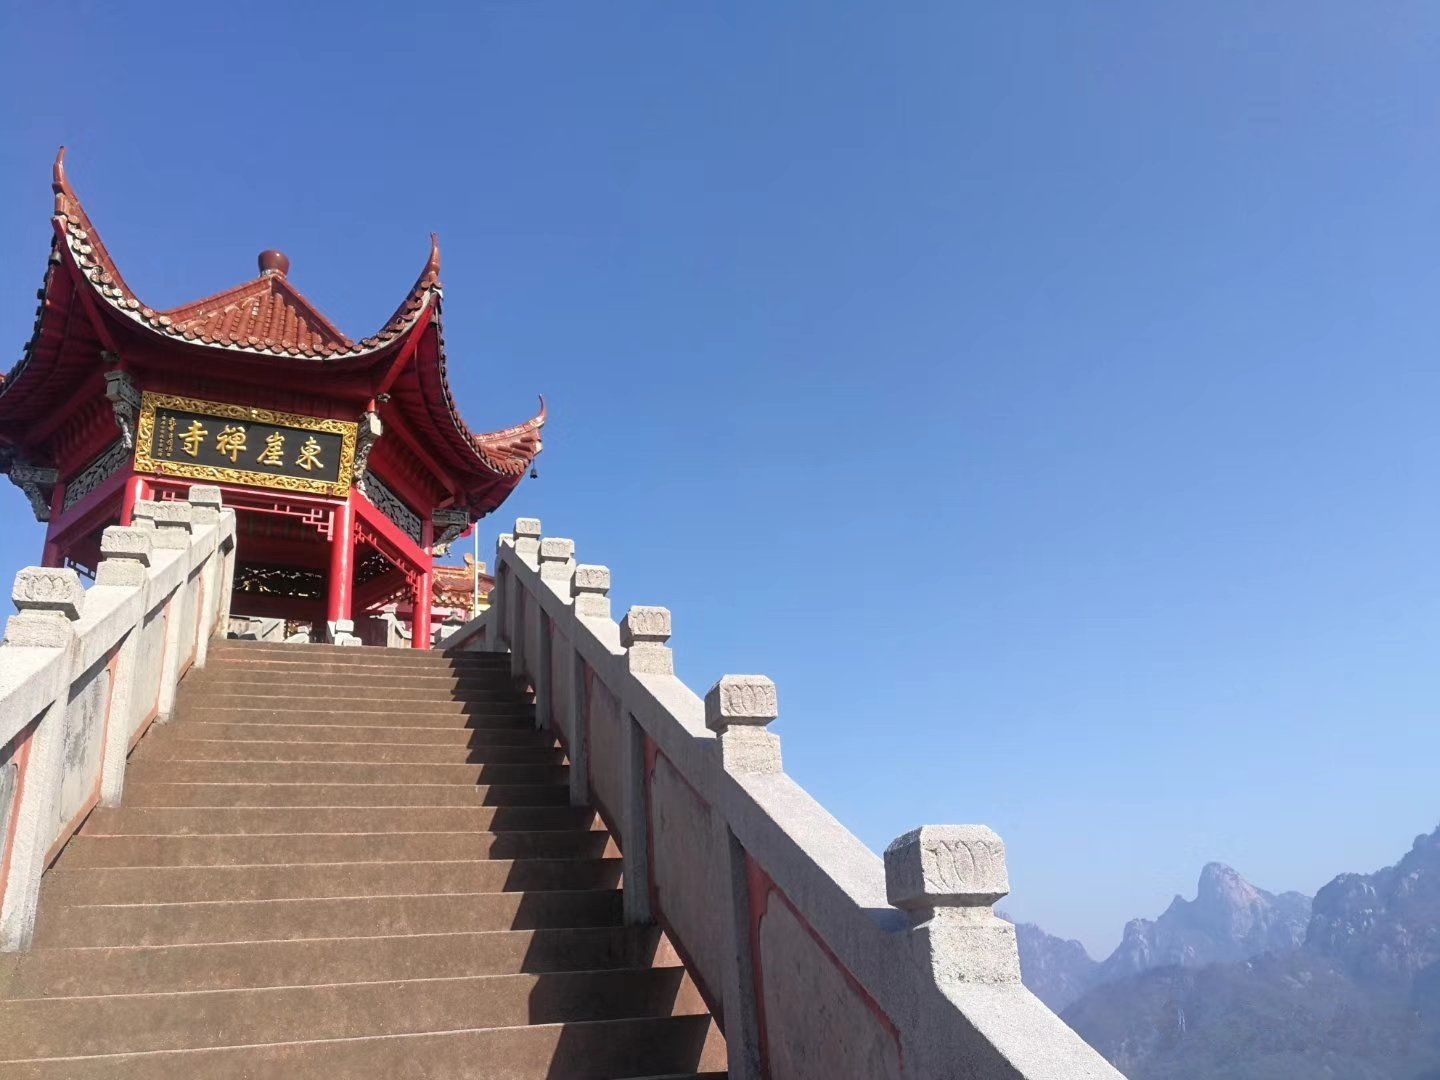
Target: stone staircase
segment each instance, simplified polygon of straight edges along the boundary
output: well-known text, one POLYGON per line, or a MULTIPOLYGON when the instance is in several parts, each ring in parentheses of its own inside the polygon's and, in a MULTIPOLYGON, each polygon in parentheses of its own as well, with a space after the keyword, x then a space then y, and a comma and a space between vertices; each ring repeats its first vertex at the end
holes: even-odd
POLYGON ((131 756, 121 808, 96 810, 44 878, 34 950, 0 958, 0 1079, 356 1077, 509 1079, 723 1077, 726 1048, 698 991, 658 930, 623 925, 618 851, 594 812, 570 806, 564 752, 534 728, 530 701, 513 690, 507 657, 216 641, 206 667, 185 677, 174 722, 151 730, 131 756))

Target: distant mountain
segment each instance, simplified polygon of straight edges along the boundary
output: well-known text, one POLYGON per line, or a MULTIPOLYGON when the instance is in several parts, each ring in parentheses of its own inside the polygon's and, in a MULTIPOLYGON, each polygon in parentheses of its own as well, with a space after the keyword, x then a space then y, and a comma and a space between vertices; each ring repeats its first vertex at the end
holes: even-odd
POLYGON ((1079 941, 1058 938, 1031 922, 1016 925, 1022 975, 1025 985, 1052 1009, 1062 1011, 1095 986, 1166 965, 1194 967, 1219 961, 1241 960, 1269 950, 1294 948, 1304 939, 1311 900, 1298 892, 1275 895, 1252 886, 1232 868, 1213 862, 1202 869, 1194 902, 1177 896, 1166 911, 1154 920, 1136 919, 1127 924, 1121 944, 1103 964, 1094 961, 1079 941))
POLYGON ((1396 865, 1368 875, 1348 873, 1337 876, 1316 895, 1305 946, 1334 959, 1359 980, 1407 984, 1429 969, 1434 973, 1440 958, 1440 830, 1416 837, 1411 850, 1396 865))
POLYGON ((1062 1013, 1067 1022, 1133 1080, 1440 1080, 1440 831, 1420 837, 1399 864, 1370 874, 1341 874, 1316 894, 1303 941, 1286 946, 1303 896, 1271 897, 1221 868, 1206 867, 1196 901, 1174 905, 1148 928, 1138 928, 1103 966, 1111 973, 1137 958, 1172 956, 1172 963, 1097 984, 1062 1013), (1273 943, 1249 960, 1203 963, 1204 949, 1221 950, 1227 941, 1242 949, 1273 943))
POLYGON ((1034 923, 1017 923, 1016 929, 1023 983, 1052 1010, 1060 1012, 1095 985, 1100 974, 1100 965, 1091 957, 1079 941, 1062 939, 1048 933, 1034 923))
POLYGON ((1440 1061, 1433 1024, 1425 1024, 1401 993, 1372 991, 1353 980, 1333 961, 1302 948, 1236 963, 1219 963, 1201 967, 1163 967, 1096 988, 1062 1014, 1067 1022, 1131 1080, 1417 1080, 1440 1078, 1440 1061))
POLYGON ((1137 919, 1127 924, 1121 944, 1103 964, 1098 982, 1108 982, 1158 967, 1173 965, 1192 967, 1218 962, 1243 960, 1267 951, 1294 948, 1304 940, 1311 907, 1310 898, 1292 891, 1277 896, 1253 886, 1230 867, 1212 861, 1201 870, 1195 901, 1188 901, 1176 895, 1168 909, 1155 920, 1137 919))

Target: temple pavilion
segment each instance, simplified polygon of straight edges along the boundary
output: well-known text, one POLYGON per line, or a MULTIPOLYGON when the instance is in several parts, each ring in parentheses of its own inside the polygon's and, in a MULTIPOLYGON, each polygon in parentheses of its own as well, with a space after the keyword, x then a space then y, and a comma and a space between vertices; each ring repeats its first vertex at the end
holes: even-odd
POLYGON ((105 526, 130 523, 136 500, 178 500, 195 481, 218 485, 238 518, 233 614, 308 623, 316 636, 332 639, 356 620, 384 611, 408 615, 414 647, 430 646, 438 555, 508 497, 540 453, 545 411, 519 425, 477 436, 460 416, 446 379, 439 246, 432 235, 429 255, 412 289, 376 333, 356 341, 347 336, 307 300, 290 279, 288 258, 276 250, 261 252, 257 278, 167 311, 148 306, 128 286, 67 179, 63 148, 53 166, 54 234, 33 333, 19 362, 0 384, 0 467, 26 495, 38 520, 47 523, 42 562, 93 575, 105 526))

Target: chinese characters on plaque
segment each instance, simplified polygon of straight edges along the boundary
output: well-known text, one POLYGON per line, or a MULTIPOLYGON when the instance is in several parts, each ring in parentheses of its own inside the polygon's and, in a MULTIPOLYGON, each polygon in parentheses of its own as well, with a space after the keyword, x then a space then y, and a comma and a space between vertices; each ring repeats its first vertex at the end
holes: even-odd
POLYGON ((353 423, 148 393, 144 394, 136 459, 136 470, 338 496, 348 493, 353 473, 355 427, 353 423))

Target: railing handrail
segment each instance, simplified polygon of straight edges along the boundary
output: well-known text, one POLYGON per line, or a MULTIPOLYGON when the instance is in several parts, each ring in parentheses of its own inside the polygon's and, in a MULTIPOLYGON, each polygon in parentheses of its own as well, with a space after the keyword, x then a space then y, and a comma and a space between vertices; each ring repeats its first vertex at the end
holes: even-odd
POLYGON ((457 633, 454 648, 510 649, 513 673, 535 689, 537 723, 556 731, 571 759, 572 801, 597 803, 623 854, 627 920, 660 923, 674 940, 725 1028, 734 1077, 784 1076, 825 1072, 810 1056, 843 1052, 852 1069, 863 1050, 872 1074, 911 1077, 1115 1078, 1120 1075, 1021 985, 1013 927, 993 914, 993 904, 1008 892, 1003 842, 983 826, 930 826, 901 836, 881 859, 783 771, 779 739, 767 728, 778 712, 773 682, 760 676, 725 676, 701 699, 673 674, 668 610, 634 607, 618 625, 609 614, 609 570, 575 563, 573 541, 542 537, 539 521, 523 518, 497 542, 492 610, 457 633), (793 1009, 774 984, 794 980, 826 990, 827 1006, 812 1013, 793 1009), (831 1023, 826 1007, 849 1016, 842 1032, 812 1030, 831 1023), (695 911, 707 898, 724 911, 718 920, 695 911), (711 852, 710 861, 686 863, 685 847, 711 852), (704 878, 716 896, 686 882, 704 878))

